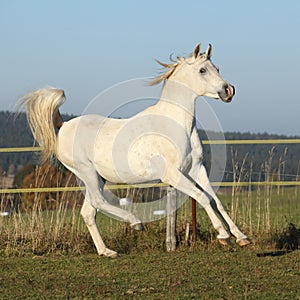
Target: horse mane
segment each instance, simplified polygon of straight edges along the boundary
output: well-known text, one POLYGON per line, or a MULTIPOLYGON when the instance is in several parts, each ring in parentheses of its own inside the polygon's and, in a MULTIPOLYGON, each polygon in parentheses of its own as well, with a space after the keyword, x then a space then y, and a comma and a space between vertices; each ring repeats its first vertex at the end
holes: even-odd
MULTIPOLYGON (((172 75, 179 65, 180 65, 185 61, 193 56, 193 53, 187 57, 185 58, 186 57, 177 56, 176 60, 172 58, 172 53, 169 58, 171 62, 172 63, 164 63, 156 59, 156 62, 164 68, 162 69, 167 69, 167 70, 156 77, 149 82, 149 85, 155 85, 160 83, 165 80, 170 78, 171 74, 172 75)), ((196 59, 198 60, 207 59, 206 53, 201 53, 196 59)), ((190 63, 194 63, 196 61, 194 61, 190 63)))
POLYGON ((156 59, 155 61, 165 69, 167 69, 167 70, 156 77, 149 82, 149 85, 154 85, 158 84, 167 79, 173 74, 176 69, 185 59, 186 58, 181 57, 177 57, 177 59, 175 61, 172 57, 172 53, 169 58, 172 63, 164 63, 156 59))

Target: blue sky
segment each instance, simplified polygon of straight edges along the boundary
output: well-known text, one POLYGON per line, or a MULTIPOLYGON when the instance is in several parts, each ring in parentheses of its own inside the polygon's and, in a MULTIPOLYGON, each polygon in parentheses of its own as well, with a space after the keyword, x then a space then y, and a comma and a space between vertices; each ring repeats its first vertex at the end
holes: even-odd
POLYGON ((210 104, 225 131, 241 131, 279 133, 299 136, 300 88, 300 1, 202 1, 66 1, 0 0, 0 110, 11 110, 17 99, 32 89, 44 87, 48 85, 62 88, 66 91, 67 99, 61 110, 66 113, 81 114, 89 102, 103 90, 125 80, 156 75, 159 69, 154 60, 168 61, 169 54, 188 55, 197 43, 201 42, 204 51, 210 42, 213 46, 213 62, 220 67, 220 73, 236 87, 236 96, 231 104, 225 104, 218 101, 205 99, 210 104))

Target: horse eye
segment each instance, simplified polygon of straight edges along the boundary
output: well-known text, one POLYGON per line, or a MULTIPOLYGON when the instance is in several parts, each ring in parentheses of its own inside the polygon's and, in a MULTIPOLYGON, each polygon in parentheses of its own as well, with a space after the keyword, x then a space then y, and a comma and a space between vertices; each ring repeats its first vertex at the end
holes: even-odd
POLYGON ((205 68, 201 68, 199 72, 202 74, 203 74, 207 71, 206 70, 205 68))

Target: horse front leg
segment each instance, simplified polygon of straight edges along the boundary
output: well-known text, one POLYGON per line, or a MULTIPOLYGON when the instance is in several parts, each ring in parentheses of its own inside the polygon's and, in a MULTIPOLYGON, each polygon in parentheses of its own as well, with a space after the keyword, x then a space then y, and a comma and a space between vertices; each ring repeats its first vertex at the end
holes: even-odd
MULTIPOLYGON (((192 176, 195 181, 207 196, 211 199, 208 210, 206 210, 209 215, 212 214, 212 210, 219 214, 223 222, 230 231, 232 235, 236 236, 236 241, 239 246, 245 246, 251 243, 247 236, 243 233, 241 231, 237 226, 232 220, 224 208, 221 202, 215 193, 209 181, 205 167, 200 163, 196 169, 196 172, 193 172, 192 176)), ((220 240, 220 243, 227 244, 227 241, 223 240, 224 241, 220 240)))
POLYGON ((162 179, 162 181, 170 185, 194 199, 204 208, 208 215, 211 221, 213 226, 218 232, 218 238, 222 244, 229 240, 230 236, 226 230, 223 224, 217 216, 211 205, 210 200, 206 192, 205 194, 196 184, 195 186, 195 182, 189 178, 177 169, 173 169, 167 171, 162 179))

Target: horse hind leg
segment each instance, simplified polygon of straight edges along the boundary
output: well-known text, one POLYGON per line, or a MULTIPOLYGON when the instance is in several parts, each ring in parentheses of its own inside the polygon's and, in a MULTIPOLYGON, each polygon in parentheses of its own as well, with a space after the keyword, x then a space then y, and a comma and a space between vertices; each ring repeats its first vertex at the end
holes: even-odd
POLYGON ((101 255, 112 258, 116 258, 118 255, 118 253, 106 247, 98 230, 96 223, 96 209, 90 205, 89 201, 86 198, 81 209, 81 214, 86 224, 90 234, 96 247, 98 254, 101 255))
POLYGON ((87 166, 80 168, 80 172, 72 170, 78 178, 82 180, 86 188, 86 199, 92 207, 108 214, 122 220, 122 221, 130 223, 131 227, 137 230, 142 230, 143 226, 141 220, 139 219, 130 212, 110 204, 105 199, 102 192, 104 184, 99 181, 98 175, 96 171, 91 164, 87 166))
POLYGON ((101 211, 109 214, 110 215, 115 216, 117 219, 121 219, 122 221, 130 223, 131 228, 132 228, 139 231, 144 229, 143 225, 140 219, 139 219, 130 212, 110 204, 104 200, 103 196, 102 196, 98 197, 96 202, 92 201, 94 206, 101 211), (98 201, 100 199, 98 198, 102 198, 102 200, 98 201))
POLYGON ((131 213, 107 203, 103 196, 101 191, 103 187, 100 184, 98 177, 98 175, 95 170, 91 165, 87 164, 86 165, 82 165, 76 170, 69 168, 75 175, 83 181, 86 187, 86 191, 85 200, 81 212, 81 214, 87 226, 96 247, 99 255, 103 255, 109 257, 116 257, 118 252, 111 250, 106 247, 101 237, 99 232, 95 221, 97 209, 108 213, 117 217, 122 220, 130 223, 133 228, 140 229, 142 225, 140 220, 131 213))

